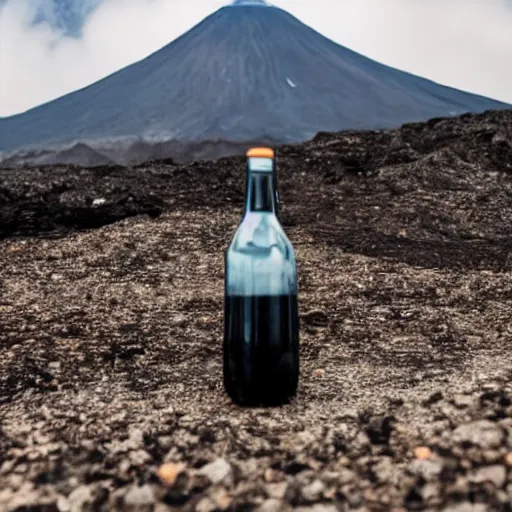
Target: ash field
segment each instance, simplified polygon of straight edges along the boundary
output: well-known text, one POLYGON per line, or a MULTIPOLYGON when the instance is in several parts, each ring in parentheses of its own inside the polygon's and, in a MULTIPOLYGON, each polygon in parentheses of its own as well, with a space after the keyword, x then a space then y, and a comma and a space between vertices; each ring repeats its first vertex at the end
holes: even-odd
POLYGON ((192 510, 330 511, 359 510, 443 510, 458 511, 512 510, 512 254, 512 114, 509 109, 406 125, 396 130, 319 134, 309 142, 277 148, 282 223, 295 248, 298 260, 301 331, 301 380, 297 400, 284 408, 243 410, 231 404, 222 388, 223 254, 242 216, 245 183, 244 157, 232 157, 180 166, 170 161, 155 161, 131 167, 82 167, 60 166, 0 170, 0 511, 192 510))

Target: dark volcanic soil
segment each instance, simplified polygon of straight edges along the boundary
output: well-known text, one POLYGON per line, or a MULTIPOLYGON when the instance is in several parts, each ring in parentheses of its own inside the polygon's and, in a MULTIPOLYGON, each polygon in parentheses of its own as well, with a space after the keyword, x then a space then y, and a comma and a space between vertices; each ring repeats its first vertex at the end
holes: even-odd
POLYGON ((0 511, 146 510, 312 510, 318 512, 353 510, 512 510, 512 309, 512 111, 410 125, 391 132, 320 134, 310 143, 278 149, 282 223, 298 253, 301 320, 301 384, 296 402, 284 408, 243 410, 232 405, 222 391, 221 372, 223 253, 242 215, 244 185, 244 158, 232 158, 180 167, 170 162, 154 162, 134 168, 95 168, 61 167, 0 171, 0 511))

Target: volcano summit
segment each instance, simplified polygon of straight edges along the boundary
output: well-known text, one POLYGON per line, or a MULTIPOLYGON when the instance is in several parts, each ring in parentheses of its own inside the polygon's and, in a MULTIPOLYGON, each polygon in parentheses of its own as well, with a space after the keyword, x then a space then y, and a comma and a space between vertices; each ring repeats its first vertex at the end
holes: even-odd
POLYGON ((0 151, 12 153, 30 150, 34 156, 38 149, 58 161, 58 154, 77 143, 85 143, 95 155, 108 154, 108 161, 122 161, 133 145, 152 145, 169 140, 183 144, 217 140, 234 142, 265 141, 276 143, 299 142, 313 137, 317 132, 396 127, 406 122, 511 107, 504 103, 444 86, 376 62, 329 40, 285 11, 259 0, 235 0, 232 4, 222 7, 177 39, 143 60, 133 64, 89 86, 15 116, 0 119, 0 151))

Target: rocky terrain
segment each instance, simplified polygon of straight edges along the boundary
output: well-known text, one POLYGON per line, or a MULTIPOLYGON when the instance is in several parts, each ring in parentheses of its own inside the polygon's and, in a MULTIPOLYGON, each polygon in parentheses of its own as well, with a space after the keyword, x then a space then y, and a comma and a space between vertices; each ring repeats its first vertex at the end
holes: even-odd
POLYGON ((231 404, 222 390, 221 357, 223 286, 223 253, 241 217, 244 191, 244 158, 236 157, 181 166, 171 161, 155 161, 132 167, 48 167, 0 170, 0 511, 194 510, 200 512, 219 510, 299 511, 392 510, 506 511, 512 509, 512 255, 512 110, 405 125, 400 130, 320 134, 308 143, 278 148, 281 220, 297 252, 299 274, 301 327, 301 378, 298 398, 289 406, 272 409, 241 409, 231 404))

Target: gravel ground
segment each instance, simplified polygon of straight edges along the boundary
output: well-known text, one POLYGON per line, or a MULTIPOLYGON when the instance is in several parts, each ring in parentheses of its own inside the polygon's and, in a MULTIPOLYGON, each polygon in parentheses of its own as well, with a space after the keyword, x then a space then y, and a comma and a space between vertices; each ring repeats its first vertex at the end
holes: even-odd
POLYGON ((464 511, 512 510, 512 323, 512 111, 408 125, 396 131, 319 134, 312 142, 278 149, 282 223, 297 252, 301 325, 301 382, 296 402, 282 408, 244 409, 233 406, 223 392, 221 357, 223 289, 223 253, 242 215, 245 159, 238 157, 178 166, 167 160, 131 168, 111 167, 88 169, 65 167, 0 170, 0 511, 194 510, 200 512, 235 510, 331 512, 349 510, 437 510, 464 511))

